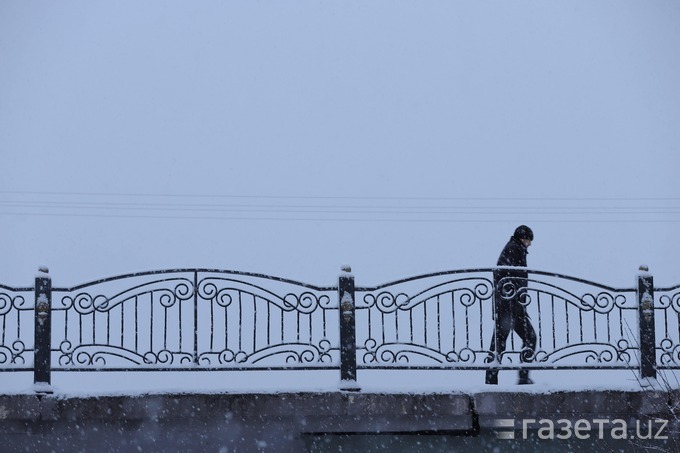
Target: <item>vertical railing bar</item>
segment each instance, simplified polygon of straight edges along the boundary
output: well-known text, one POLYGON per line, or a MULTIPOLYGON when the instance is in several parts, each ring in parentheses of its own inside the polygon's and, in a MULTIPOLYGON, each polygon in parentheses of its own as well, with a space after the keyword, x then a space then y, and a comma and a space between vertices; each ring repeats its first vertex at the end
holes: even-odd
POLYGON ((238 338, 238 345, 239 349, 238 352, 242 351, 242 320, 243 322, 242 313, 242 291, 238 290, 238 311, 239 315, 238 320, 239 325, 238 338))
POLYGON ((313 311, 306 315, 308 320, 309 328, 308 330, 309 334, 309 345, 313 344, 313 326, 312 317, 317 308, 316 307, 313 311))
POLYGON ((280 308, 280 318, 281 322, 280 337, 282 345, 285 341, 285 334, 284 336, 285 330, 285 315, 286 313, 283 308, 280 308))
POLYGON ((565 305, 565 306, 566 328, 566 344, 570 346, 570 328, 569 317, 570 319, 569 312, 569 305, 567 300, 563 298, 565 305))
POLYGON ((385 344, 386 340, 385 331, 385 314, 382 310, 380 311, 381 315, 381 322, 379 327, 380 327, 381 332, 382 344, 385 344))
MULTIPOLYGON (((198 281, 198 272, 196 269, 193 274, 194 280, 194 288, 193 321, 194 331, 193 340, 194 364, 199 365, 198 339, 198 298, 199 294, 198 281)), ((211 303, 211 310, 212 308, 212 301, 211 303)), ((211 342, 212 340, 212 334, 211 336, 211 342)))
POLYGON ((135 297, 135 304, 134 302, 135 308, 134 316, 135 336, 135 352, 139 354, 139 302, 137 294, 135 297))
POLYGON ((301 321, 301 313, 298 306, 297 308, 296 306, 296 331, 297 333, 296 338, 298 343, 300 342, 301 334, 301 324, 300 319, 301 321))
POLYGON ((471 347, 470 342, 469 327, 470 329, 469 322, 469 307, 467 306, 465 307, 466 331, 466 347, 471 347))
POLYGON ((396 305, 395 312, 395 339, 398 344, 400 342, 399 337, 399 314, 401 310, 401 307, 397 306, 396 305))
MULTIPOLYGON (((230 349, 229 348, 229 340, 228 340, 230 328, 229 321, 228 310, 228 306, 224 306, 225 324, 225 351, 230 349)), ((212 349, 211 347, 211 351, 212 353, 212 349)), ((212 305, 212 300, 211 303, 212 305)))
POLYGON ((150 352, 154 353, 154 346, 153 348, 154 342, 154 293, 152 290, 150 293, 150 330, 149 328, 150 336, 150 352))
POLYGON ((510 349, 511 351, 515 351, 515 342, 516 334, 515 332, 511 330, 509 337, 508 336, 510 343, 510 349))
POLYGON ((182 313, 183 309, 182 311, 183 300, 180 298, 178 301, 178 341, 179 341, 178 348, 178 352, 182 353, 184 352, 183 345, 183 332, 182 313))
POLYGON ((480 323, 480 327, 479 331, 480 335, 480 349, 484 349, 484 332, 483 327, 484 323, 483 320, 485 320, 482 300, 478 298, 476 294, 474 296, 475 301, 479 303, 480 323))
POLYGON ((542 334, 543 330, 542 321, 541 298, 541 294, 537 290, 536 297, 538 316, 538 340, 537 349, 542 349, 542 334))
POLYGON ((438 351, 442 352, 441 351, 441 322, 440 301, 440 297, 438 294, 437 299, 437 337, 438 351))
POLYGON ((428 309, 428 305, 427 301, 423 301, 422 303, 424 315, 423 317, 424 327, 423 332, 424 330, 424 336, 423 343, 426 348, 428 345, 428 312, 427 307, 428 309))
MULTIPOLYGON (((556 347, 556 338, 555 317, 555 312, 556 308, 555 301, 555 296, 551 294, 551 307, 552 337, 552 349, 553 351, 556 347)), ((568 329, 568 324, 567 326, 567 331, 568 329)))
POLYGON ((321 311, 322 315, 322 334, 323 334, 322 338, 325 339, 327 338, 327 325, 326 310, 325 308, 320 306, 321 311))
MULTIPOLYGON (((269 303, 267 303, 266 306, 266 310, 267 314, 266 318, 267 332, 267 346, 271 346, 271 327, 272 329, 271 322, 271 307, 269 303)), ((325 319, 324 321, 324 333, 325 331, 325 319)))
MULTIPOLYGON (((214 351, 214 339, 215 335, 214 331, 215 321, 215 312, 214 301, 211 300, 210 303, 210 351, 214 351)), ((226 307, 225 309, 225 331, 226 329, 226 307)), ((196 333, 197 332, 198 328, 195 328, 196 333)))
MULTIPOLYGON (((121 333, 120 338, 121 348, 125 347, 124 346, 124 325, 125 327, 124 318, 124 313, 125 301, 124 301, 120 303, 121 309, 121 333)), ((94 332, 94 327, 96 323, 96 319, 93 319, 93 334, 94 332)), ((95 306, 95 311, 92 313, 95 314, 96 312, 96 308, 95 306)), ((96 342, 96 337, 94 340, 95 344, 96 342)))
POLYGON ((451 302, 452 324, 452 351, 455 352, 456 350, 456 328, 455 305, 455 290, 453 290, 449 293, 451 293, 451 302))
POLYGON ((624 322, 624 315, 623 317, 624 312, 622 308, 618 308, 619 314, 619 338, 623 338, 624 336, 623 326, 624 322))
POLYGON ((253 312, 254 310, 253 317, 253 353, 257 351, 257 342, 256 344, 258 326, 257 323, 257 297, 255 294, 253 297, 253 312))
POLYGON ((168 334, 168 314, 169 308, 165 306, 163 311, 164 317, 164 323, 163 346, 166 351, 168 348, 167 344, 168 334))
POLYGON ((17 338, 20 339, 21 337, 21 326, 22 322, 21 321, 21 310, 17 309, 17 338))
POLYGON ((91 343, 94 344, 95 342, 95 309, 93 304, 92 319, 92 323, 91 336, 92 340, 91 343))
POLYGON ((64 328, 64 339, 67 340, 68 340, 68 336, 69 314, 70 309, 65 309, 65 314, 64 319, 65 317, 64 328))
POLYGON ((367 328, 368 332, 367 337, 369 339, 375 339, 377 343, 377 339, 374 335, 374 328, 373 326, 375 322, 375 317, 374 306, 369 306, 371 307, 367 307, 367 312, 368 324, 367 328))

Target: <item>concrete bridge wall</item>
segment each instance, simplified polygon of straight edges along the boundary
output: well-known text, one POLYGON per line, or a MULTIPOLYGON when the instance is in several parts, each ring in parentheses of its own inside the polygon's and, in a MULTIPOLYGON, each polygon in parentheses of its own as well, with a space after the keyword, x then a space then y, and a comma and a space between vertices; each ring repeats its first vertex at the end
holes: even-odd
MULTIPOLYGON (((632 430, 636 421, 668 420, 662 433, 668 438, 657 443, 668 451, 675 451, 674 434, 680 427, 677 422, 680 404, 680 392, 639 391, 561 392, 546 394, 500 392, 473 394, 390 394, 355 392, 230 394, 152 394, 136 396, 65 397, 57 395, 0 395, 0 451, 182 451, 257 452, 338 451, 336 439, 361 438, 363 443, 373 435, 380 435, 383 447, 399 436, 421 436, 417 444, 423 446, 423 439, 446 439, 447 450, 481 438, 481 445, 507 447, 512 440, 498 439, 498 419, 515 419, 515 431, 521 428, 521 419, 536 419, 527 425, 532 432, 541 427, 538 420, 624 420, 632 430)), ((574 439, 567 449, 576 448, 585 441, 574 439)), ((600 422, 606 438, 611 423, 600 422)), ((594 425, 591 440, 596 437, 598 427, 594 425)))

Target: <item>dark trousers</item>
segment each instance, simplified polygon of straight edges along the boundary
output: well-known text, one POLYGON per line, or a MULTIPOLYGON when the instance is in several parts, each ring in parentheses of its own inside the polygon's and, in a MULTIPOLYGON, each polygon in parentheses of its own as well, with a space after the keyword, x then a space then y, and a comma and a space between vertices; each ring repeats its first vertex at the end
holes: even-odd
MULTIPOLYGON (((488 363, 495 361, 500 362, 501 353, 505 350, 508 337, 513 329, 523 341, 523 348, 519 358, 523 362, 531 361, 537 344, 537 338, 535 330, 530 320, 525 306, 521 305, 518 301, 504 301, 501 307, 497 307, 495 315, 495 327, 494 334, 491 339, 490 348, 490 354, 486 361, 488 363)), ((488 369, 486 373, 486 380, 497 380, 498 369, 488 369)), ((520 379, 528 377, 529 371, 522 368, 519 372, 520 379)))

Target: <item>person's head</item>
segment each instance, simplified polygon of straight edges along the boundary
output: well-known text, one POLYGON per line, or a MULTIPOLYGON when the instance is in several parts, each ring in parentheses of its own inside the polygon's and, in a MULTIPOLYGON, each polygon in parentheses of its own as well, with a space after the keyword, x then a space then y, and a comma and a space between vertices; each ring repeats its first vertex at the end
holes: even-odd
POLYGON ((520 241, 525 247, 529 247, 533 240, 533 231, 528 226, 524 225, 520 225, 520 226, 516 228, 515 232, 513 237, 520 241))

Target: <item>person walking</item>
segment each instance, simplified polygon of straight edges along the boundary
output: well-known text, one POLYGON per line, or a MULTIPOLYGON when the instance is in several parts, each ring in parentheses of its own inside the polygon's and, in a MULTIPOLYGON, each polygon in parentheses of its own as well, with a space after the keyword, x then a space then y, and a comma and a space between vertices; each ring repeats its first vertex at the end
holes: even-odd
MULTIPOLYGON (((523 348, 520 357, 522 363, 530 361, 534 354, 537 339, 536 333, 528 315, 525 301, 528 282, 527 261, 528 248, 534 239, 533 232, 527 225, 521 225, 515 230, 513 235, 502 251, 497 262, 497 268, 493 270, 494 288, 494 312, 495 328, 490 344, 490 352, 486 362, 500 362, 500 357, 506 346, 506 342, 513 329, 523 341, 523 348), (515 267, 524 269, 513 269, 515 267)), ((498 369, 491 368, 486 370, 486 384, 496 385, 498 381, 498 369)), ((529 377, 529 370, 520 369, 518 384, 534 384, 529 377)))

